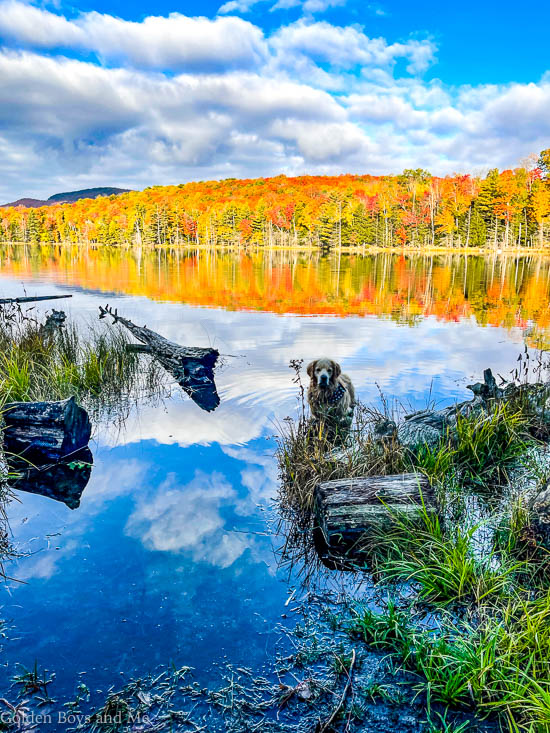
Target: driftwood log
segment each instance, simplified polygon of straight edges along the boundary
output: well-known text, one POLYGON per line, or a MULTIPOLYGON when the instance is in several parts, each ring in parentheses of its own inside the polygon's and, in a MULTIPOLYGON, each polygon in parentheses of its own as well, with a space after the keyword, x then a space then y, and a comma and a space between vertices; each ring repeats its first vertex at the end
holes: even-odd
POLYGON ((65 294, 61 295, 43 296, 27 297, 5 298, 0 299, 0 305, 26 303, 44 301, 54 300, 67 298, 71 298, 73 294, 65 294))
POLYGON ((220 353, 216 349, 195 347, 184 347, 173 342, 146 327, 138 326, 128 319, 118 315, 118 311, 111 309, 108 305, 104 308, 100 306, 100 318, 111 316, 114 323, 121 322, 142 344, 133 344, 129 346, 132 351, 151 355, 175 378, 178 383, 197 405, 207 411, 212 411, 218 406, 220 401, 216 388, 214 378, 214 368, 220 353))
POLYGON ((85 447, 71 455, 69 460, 37 466, 30 466, 20 459, 8 456, 7 461, 10 471, 9 484, 12 489, 40 495, 65 503, 71 509, 79 508, 81 496, 90 478, 93 461, 93 456, 89 448, 85 447))
POLYGON ((345 566, 361 560, 366 553, 369 542, 369 533, 391 526, 396 513, 405 513, 413 519, 420 516, 423 505, 429 511, 435 510, 435 499, 431 486, 425 477, 412 473, 334 480, 318 483, 314 493, 315 519, 314 539, 317 551, 324 564, 332 568, 345 566))
POLYGON ((512 401, 520 404, 534 419, 533 430, 539 433, 538 437, 547 436, 550 430, 550 384, 541 382, 535 383, 518 383, 504 380, 501 376, 501 386, 498 385, 490 368, 484 370, 483 381, 467 386, 474 394, 473 399, 463 401, 439 410, 423 410, 405 416, 402 422, 396 424, 392 419, 383 418, 374 428, 374 434, 377 440, 383 441, 395 439, 399 444, 415 453, 426 446, 433 449, 443 439, 456 437, 458 420, 462 418, 477 418, 489 414, 492 407, 500 402, 512 401))
POLYGON ((72 397, 58 402, 27 402, 7 403, 3 408, 4 429, 3 434, 3 446, 5 453, 18 456, 31 463, 36 464, 52 463, 69 458, 77 451, 87 446, 91 433, 91 424, 87 413, 72 397))

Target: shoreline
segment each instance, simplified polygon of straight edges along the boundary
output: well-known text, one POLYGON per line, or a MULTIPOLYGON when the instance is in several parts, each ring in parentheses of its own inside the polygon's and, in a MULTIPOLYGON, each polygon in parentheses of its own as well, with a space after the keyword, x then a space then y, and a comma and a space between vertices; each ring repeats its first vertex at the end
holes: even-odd
POLYGON ((515 256, 537 255, 541 257, 546 256, 550 257, 550 243, 543 248, 517 247, 482 248, 478 247, 439 247, 435 246, 426 248, 418 247, 387 247, 375 245, 332 247, 326 251, 315 245, 300 244, 296 245, 270 245, 206 244, 164 244, 152 246, 129 244, 121 245, 103 244, 95 242, 29 242, 8 241, 0 243, 0 246, 8 246, 51 247, 68 248, 75 247, 85 249, 113 249, 127 251, 161 251, 170 250, 193 251, 232 251, 245 253, 262 251, 271 252, 277 251, 327 254, 371 255, 384 253, 404 256, 411 255, 423 255, 432 257, 437 255, 482 256, 515 256))

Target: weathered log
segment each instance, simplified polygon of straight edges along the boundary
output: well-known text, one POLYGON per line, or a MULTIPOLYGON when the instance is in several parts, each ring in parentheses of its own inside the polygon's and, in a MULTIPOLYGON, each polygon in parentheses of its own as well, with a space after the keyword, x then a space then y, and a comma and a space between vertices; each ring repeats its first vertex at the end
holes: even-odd
POLYGON ((8 457, 8 466, 10 470, 9 485, 13 489, 44 496, 66 504, 71 509, 79 508, 81 496, 90 478, 93 461, 93 456, 89 448, 85 447, 70 456, 70 460, 61 461, 40 466, 30 466, 21 460, 8 457))
POLYGON ((66 458, 87 445, 91 434, 91 424, 87 413, 72 397, 58 402, 25 402, 9 403, 3 406, 3 417, 5 424, 3 435, 3 446, 6 453, 19 456, 35 464, 42 464, 46 462, 56 462, 66 458))
POLYGON ((216 349, 197 347, 185 347, 168 340, 159 334, 145 327, 138 326, 128 319, 119 316, 117 311, 112 309, 108 305, 104 308, 100 306, 100 319, 110 315, 113 319, 113 323, 121 322, 142 344, 129 345, 129 349, 138 353, 147 353, 154 357, 176 380, 184 390, 203 410, 210 411, 216 409, 220 401, 217 392, 214 379, 214 368, 220 353, 216 349))
POLYGON ((375 428, 375 435, 378 440, 386 440, 395 437, 400 444, 415 454, 424 447, 434 448, 445 438, 455 439, 457 433, 457 423, 460 418, 479 417, 489 414, 494 404, 500 401, 509 401, 518 403, 535 419, 531 429, 538 437, 547 436, 550 431, 550 385, 546 383, 522 383, 508 382, 501 377, 501 385, 498 386, 490 368, 484 370, 483 381, 467 386, 474 394, 474 399, 461 402, 439 410, 425 410, 406 415, 403 421, 397 425, 389 420, 383 418, 375 428))
POLYGON ((317 484, 314 493, 314 500, 316 524, 314 535, 315 544, 322 561, 329 567, 343 567, 345 563, 360 560, 367 550, 371 533, 391 526, 396 516, 405 514, 413 519, 419 516, 424 507, 430 511, 435 510, 435 497, 428 480, 423 476, 411 473, 382 476, 333 480, 317 484))
POLYGON ((64 294, 62 295, 43 296, 27 297, 5 298, 0 299, 0 305, 11 304, 16 304, 34 302, 53 300, 55 299, 72 298, 72 294, 64 294))

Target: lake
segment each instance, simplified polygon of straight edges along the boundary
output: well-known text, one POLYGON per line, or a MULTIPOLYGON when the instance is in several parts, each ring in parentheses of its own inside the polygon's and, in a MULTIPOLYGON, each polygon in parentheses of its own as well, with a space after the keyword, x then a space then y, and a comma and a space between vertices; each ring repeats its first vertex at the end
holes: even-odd
POLYGON ((0 281, 2 296, 72 294, 72 299, 52 303, 77 319, 96 321, 99 306, 108 303, 122 314, 184 345, 215 346, 225 356, 216 378, 222 405, 207 414, 178 390, 162 402, 144 403, 122 423, 97 422, 93 435, 94 468, 78 509, 35 495, 20 493, 8 509, 14 543, 24 555, 7 570, 21 582, 10 582, 2 590, 2 618, 6 620, 3 659, 5 678, 13 673, 16 663, 56 670, 51 695, 68 700, 83 677, 92 691, 105 690, 132 676, 145 674, 170 663, 194 666, 197 677, 207 683, 223 661, 260 668, 279 644, 278 622, 293 623, 289 597, 294 588, 298 599, 304 594, 295 579, 277 565, 281 539, 271 532, 276 518, 277 473, 273 437, 281 421, 298 410, 297 389, 289 363, 293 358, 307 361, 324 354, 338 360, 353 380, 362 402, 379 402, 381 392, 418 410, 431 396, 440 406, 470 395, 465 385, 479 379, 485 366, 507 377, 526 343, 532 348, 548 345, 550 334, 550 259, 537 257, 375 254, 320 254, 295 251, 124 250, 110 247, 0 246, 0 281))

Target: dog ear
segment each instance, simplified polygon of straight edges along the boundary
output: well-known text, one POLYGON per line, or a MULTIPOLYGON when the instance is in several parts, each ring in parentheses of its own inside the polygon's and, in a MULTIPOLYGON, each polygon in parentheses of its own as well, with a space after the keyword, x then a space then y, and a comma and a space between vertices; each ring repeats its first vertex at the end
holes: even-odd
POLYGON ((309 377, 312 377, 313 376, 317 361, 316 360, 311 362, 310 363, 307 367, 307 373, 309 377))
POLYGON ((337 379, 341 374, 341 368, 339 364, 333 361, 332 360, 332 365, 333 371, 332 378, 335 383, 337 379))

